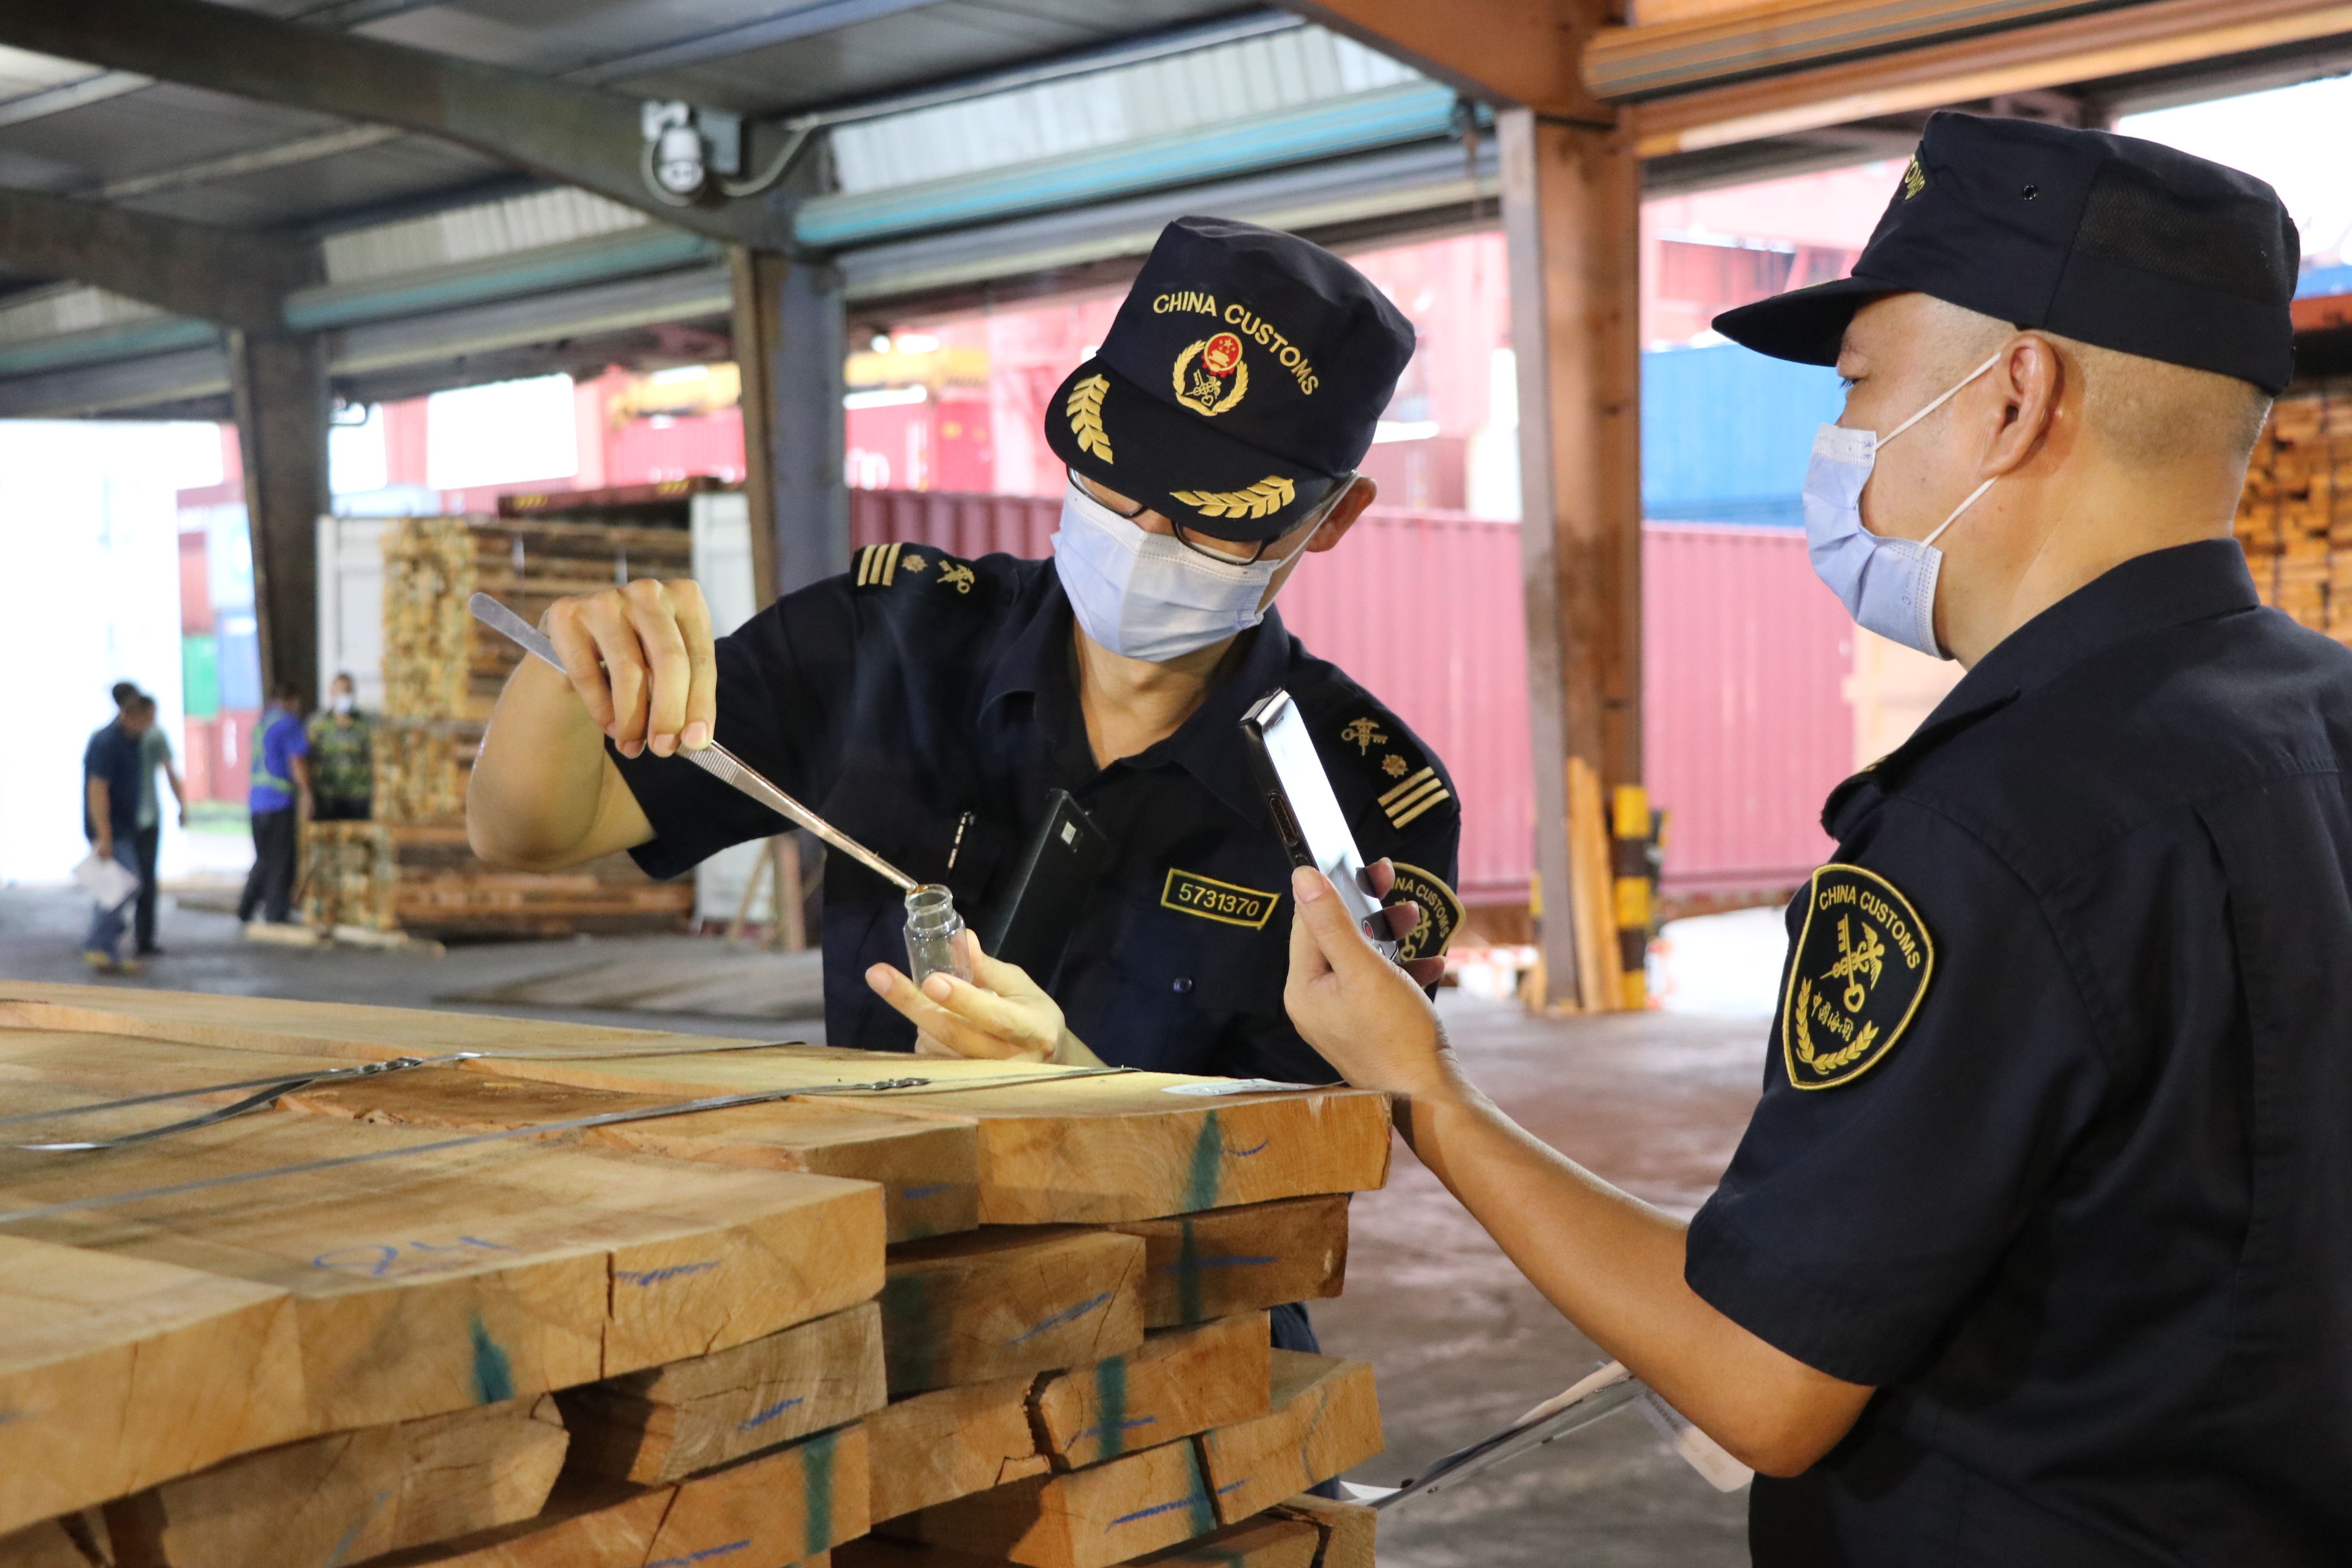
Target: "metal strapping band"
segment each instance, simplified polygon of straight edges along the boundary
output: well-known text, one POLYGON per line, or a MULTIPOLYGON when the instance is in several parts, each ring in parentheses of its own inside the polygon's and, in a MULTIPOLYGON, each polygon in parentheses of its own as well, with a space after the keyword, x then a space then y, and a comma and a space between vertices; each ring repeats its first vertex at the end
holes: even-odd
POLYGON ((380 1062, 152 1094, 111 1101, 1 1116, 0 1125, 28 1121, 38 1121, 257 1087, 259 1091, 234 1103, 197 1116, 106 1140, 6 1145, 18 1150, 41 1152, 81 1152, 123 1146, 224 1121, 269 1106, 283 1096, 320 1083, 369 1078, 464 1058, 473 1052, 433 1058, 400 1058, 380 1062))
POLYGON ((934 1092, 1060 1081, 1134 1072, 1139 1069, 1106 1067, 1051 1074, 1027 1074, 961 1081, 910 1078, 856 1084, 783 1088, 714 1097, 658 1107, 611 1112, 464 1135, 402 1148, 375 1151, 8 1211, 0 1211, 0 1226, 150 1199, 174 1197, 224 1187, 550 1133, 751 1106, 793 1098, 929 1089, 934 1092))

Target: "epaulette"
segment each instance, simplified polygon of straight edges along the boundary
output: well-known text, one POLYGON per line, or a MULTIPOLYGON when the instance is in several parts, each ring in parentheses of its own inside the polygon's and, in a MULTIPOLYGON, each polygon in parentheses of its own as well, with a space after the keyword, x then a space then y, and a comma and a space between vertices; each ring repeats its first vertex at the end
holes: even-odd
POLYGON ((1444 776, 1402 723, 1358 693, 1359 700, 1350 706, 1326 709, 1318 727, 1328 733, 1317 737, 1334 746, 1342 760, 1339 768, 1357 774, 1358 786, 1375 797, 1391 828, 1401 830, 1454 798, 1444 776))
POLYGON ((972 564, 922 545, 898 542, 866 546, 855 552, 852 574, 855 590, 927 585, 967 598, 973 592, 977 575, 972 564))

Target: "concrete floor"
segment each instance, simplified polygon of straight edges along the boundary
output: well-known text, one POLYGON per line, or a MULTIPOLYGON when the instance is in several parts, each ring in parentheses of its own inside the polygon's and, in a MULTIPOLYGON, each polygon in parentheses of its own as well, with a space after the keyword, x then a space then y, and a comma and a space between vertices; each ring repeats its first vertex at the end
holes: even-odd
MULTIPOLYGON (((1349 1479, 1391 1486, 1437 1458, 1491 1432, 1606 1359, 1551 1310, 1401 1144, 1388 1189, 1356 1200, 1348 1294, 1314 1312, 1327 1352, 1370 1360, 1377 1367, 1389 1450, 1349 1479)), ((1595 1021, 1529 1020, 1515 1005, 1446 994, 1443 1005, 1454 1042, 1483 1088, 1537 1133, 1636 1194, 1685 1215, 1704 1200, 1729 1157, 1759 1090, 1766 1030, 1762 1020, 1643 1016, 1595 1021)), ((1381 1559, 1385 1568, 1717 1568, 1745 1563, 1745 1494, 1719 1495, 1672 1455, 1640 1415, 1627 1410, 1451 1492, 1412 1501, 1382 1518, 1381 1559)), ((170 952, 133 984, 229 994, 422 1005, 757 1038, 821 1038, 821 1023, 436 1001, 521 985, 600 961, 704 963, 719 945, 707 939, 657 938, 459 946, 442 957, 348 950, 304 951, 247 945, 231 917, 186 909, 166 913, 160 937, 170 952)), ((88 904, 71 892, 0 888, 0 978, 85 981, 76 952, 88 904)))

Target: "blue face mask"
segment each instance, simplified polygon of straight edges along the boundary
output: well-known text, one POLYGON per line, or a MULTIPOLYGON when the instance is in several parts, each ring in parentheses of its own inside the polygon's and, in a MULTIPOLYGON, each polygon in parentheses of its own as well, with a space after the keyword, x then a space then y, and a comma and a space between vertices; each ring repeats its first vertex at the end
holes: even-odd
POLYGON ((1252 562, 1214 560, 1167 535, 1153 535, 1087 494, 1074 478, 1066 495, 1060 527, 1052 539, 1056 571, 1079 626, 1097 644, 1125 657, 1154 662, 1171 661, 1255 626, 1263 619, 1266 591, 1279 570, 1310 543, 1316 530, 1307 528, 1287 555, 1252 562))
POLYGON ((1817 432, 1802 496, 1809 555, 1816 574, 1839 597, 1859 626, 1933 658, 1946 658, 1933 625, 1935 593, 1943 556, 1934 542, 1994 483, 1990 478, 1978 487, 1925 540, 1914 541, 1874 534, 1863 523, 1859 501, 1873 470, 1877 449, 1920 421, 1998 363, 1998 353, 1882 437, 1872 431, 1825 423, 1817 432))

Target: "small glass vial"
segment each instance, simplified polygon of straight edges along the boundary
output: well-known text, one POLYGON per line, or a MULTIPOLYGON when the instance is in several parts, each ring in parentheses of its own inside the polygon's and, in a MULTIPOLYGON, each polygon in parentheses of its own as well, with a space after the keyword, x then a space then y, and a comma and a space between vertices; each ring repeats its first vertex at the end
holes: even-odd
POLYGON ((934 973, 949 973, 971 984, 974 981, 962 940, 966 926, 953 905, 951 892, 945 885, 927 884, 906 895, 906 940, 911 977, 919 988, 934 973))

